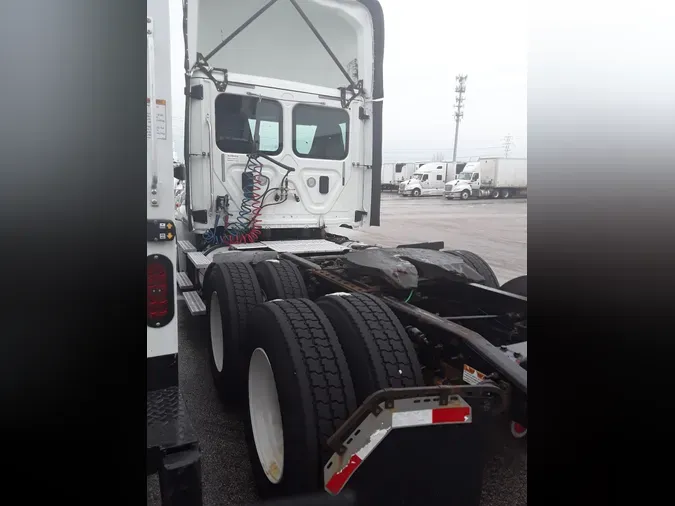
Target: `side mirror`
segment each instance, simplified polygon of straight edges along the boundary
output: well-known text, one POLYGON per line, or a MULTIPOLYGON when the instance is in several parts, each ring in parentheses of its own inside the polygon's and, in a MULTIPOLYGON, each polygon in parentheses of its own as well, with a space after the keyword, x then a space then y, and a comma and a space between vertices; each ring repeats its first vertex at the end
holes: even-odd
POLYGON ((177 164, 179 165, 174 165, 174 178, 175 178, 181 181, 186 181, 185 168, 184 164, 177 164))

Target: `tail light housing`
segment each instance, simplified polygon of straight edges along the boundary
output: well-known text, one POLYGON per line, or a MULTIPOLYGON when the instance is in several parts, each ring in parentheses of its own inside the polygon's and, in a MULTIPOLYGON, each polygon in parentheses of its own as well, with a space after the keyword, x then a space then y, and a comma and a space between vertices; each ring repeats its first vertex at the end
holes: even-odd
POLYGON ((146 278, 147 296, 147 326, 155 328, 160 328, 172 321, 175 311, 175 290, 173 268, 173 264, 166 256, 155 254, 147 256, 146 278))

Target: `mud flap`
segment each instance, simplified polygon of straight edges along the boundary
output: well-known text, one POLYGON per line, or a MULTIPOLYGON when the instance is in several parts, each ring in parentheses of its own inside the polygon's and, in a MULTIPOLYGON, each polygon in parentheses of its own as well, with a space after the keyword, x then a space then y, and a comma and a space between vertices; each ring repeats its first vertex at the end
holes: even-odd
POLYGON ((195 444, 188 449, 166 455, 159 470, 159 478, 162 502, 162 506, 202 506, 201 471, 200 449, 195 444))
POLYGON ((466 506, 479 505, 482 485, 482 474, 485 462, 484 431, 504 405, 503 392, 490 382, 477 386, 445 387, 426 387, 406 389, 385 389, 375 393, 359 408, 331 439, 329 443, 336 451, 324 468, 324 480, 326 491, 334 496, 349 488, 357 495, 359 503, 408 505, 435 504, 466 506))

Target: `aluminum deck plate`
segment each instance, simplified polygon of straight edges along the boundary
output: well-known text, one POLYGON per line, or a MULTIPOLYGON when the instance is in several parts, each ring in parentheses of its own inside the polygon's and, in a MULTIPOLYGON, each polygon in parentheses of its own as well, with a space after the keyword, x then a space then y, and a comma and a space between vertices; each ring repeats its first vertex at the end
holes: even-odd
POLYGON ((194 291, 189 291, 182 294, 184 295, 185 301, 192 316, 200 316, 206 314, 206 307, 204 303, 198 293, 194 291))
POLYGON ((233 250, 250 250, 267 249, 267 247, 264 242, 259 242, 257 243, 252 243, 234 244, 230 246, 233 250))
POLYGON ((185 291, 191 290, 194 288, 191 281, 185 272, 182 272, 177 274, 176 278, 178 287, 180 290, 185 291))
POLYGON ((177 242, 178 245, 181 250, 186 253, 192 252, 196 251, 196 248, 190 241, 186 240, 182 240, 177 242))
POLYGON ((349 248, 324 239, 318 239, 316 240, 298 240, 276 241, 268 241, 260 243, 265 245, 274 251, 294 254, 311 253, 315 254, 324 253, 341 253, 351 250, 349 248))
POLYGON ((195 251, 187 253, 187 255, 190 260, 197 269, 205 269, 212 263, 211 260, 206 257, 200 252, 195 251))

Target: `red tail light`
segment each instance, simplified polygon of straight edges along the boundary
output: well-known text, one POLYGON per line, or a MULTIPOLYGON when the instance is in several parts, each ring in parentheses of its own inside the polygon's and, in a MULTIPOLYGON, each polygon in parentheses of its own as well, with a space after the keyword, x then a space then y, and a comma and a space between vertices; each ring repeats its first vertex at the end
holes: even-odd
POLYGON ((147 279, 147 325, 156 328, 161 327, 169 323, 174 318, 174 296, 175 288, 173 282, 173 266, 170 260, 166 257, 162 255, 149 255, 147 259, 146 275, 147 279))

